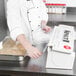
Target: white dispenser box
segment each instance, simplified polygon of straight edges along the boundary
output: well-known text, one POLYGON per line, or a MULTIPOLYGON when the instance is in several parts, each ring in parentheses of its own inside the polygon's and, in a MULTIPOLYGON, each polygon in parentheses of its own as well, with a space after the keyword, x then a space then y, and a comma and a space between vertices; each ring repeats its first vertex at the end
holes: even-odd
POLYGON ((73 69, 74 61, 75 57, 75 53, 74 52, 70 54, 63 53, 54 51, 53 52, 49 46, 48 48, 48 52, 46 64, 46 68, 51 68, 64 69, 73 69))
POLYGON ((53 33, 50 40, 48 44, 48 50, 47 48, 48 51, 46 64, 46 68, 51 68, 66 69, 72 69, 74 64, 75 54, 74 50, 73 52, 74 48, 74 39, 75 35, 74 28, 73 26, 61 25, 57 26, 55 26, 53 33))

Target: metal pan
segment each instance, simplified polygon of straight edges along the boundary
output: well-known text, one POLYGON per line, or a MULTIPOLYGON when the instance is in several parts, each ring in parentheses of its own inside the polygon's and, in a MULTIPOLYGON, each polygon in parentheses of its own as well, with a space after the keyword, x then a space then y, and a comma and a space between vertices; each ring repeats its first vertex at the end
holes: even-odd
POLYGON ((24 60, 24 56, 20 56, 12 55, 0 55, 0 61, 23 61, 24 60))

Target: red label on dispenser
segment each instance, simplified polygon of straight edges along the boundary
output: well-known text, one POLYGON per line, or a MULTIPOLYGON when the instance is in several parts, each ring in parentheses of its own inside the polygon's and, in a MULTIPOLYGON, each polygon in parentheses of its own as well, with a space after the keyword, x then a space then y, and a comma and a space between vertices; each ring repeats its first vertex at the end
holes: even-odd
POLYGON ((70 46, 66 45, 64 45, 64 48, 70 50, 72 48, 70 46))

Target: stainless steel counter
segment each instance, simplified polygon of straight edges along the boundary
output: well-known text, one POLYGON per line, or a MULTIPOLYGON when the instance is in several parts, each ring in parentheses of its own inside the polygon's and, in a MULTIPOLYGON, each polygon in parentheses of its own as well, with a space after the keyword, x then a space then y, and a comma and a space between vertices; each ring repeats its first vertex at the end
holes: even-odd
MULTIPOLYGON (((29 57, 25 57, 24 61, 19 62, 17 61, 0 61, 0 74, 3 75, 1 74, 6 75, 12 75, 16 74, 16 76, 75 76, 76 74, 76 60, 75 58, 74 66, 72 70, 68 70, 56 69, 47 69, 45 68, 46 62, 46 56, 47 52, 46 52, 38 59, 30 59, 29 57)), ((75 45, 76 46, 76 42, 75 45)), ((76 49, 76 47, 74 48, 76 49)))
POLYGON ((73 22, 71 23, 76 23, 76 14, 68 13, 66 14, 48 14, 49 18, 49 21, 54 22, 71 22, 69 23, 73 22))

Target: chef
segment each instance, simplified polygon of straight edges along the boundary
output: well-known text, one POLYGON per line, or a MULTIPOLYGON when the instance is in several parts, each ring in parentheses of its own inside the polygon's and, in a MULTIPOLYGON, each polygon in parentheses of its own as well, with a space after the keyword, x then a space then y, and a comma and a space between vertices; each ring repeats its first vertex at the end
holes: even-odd
POLYGON ((37 45, 48 43, 50 35, 50 29, 51 29, 48 25, 47 27, 48 16, 47 14, 46 7, 42 0, 8 0, 7 3, 7 22, 9 29, 11 38, 16 41, 20 42, 24 47, 27 51, 27 55, 31 57, 32 58, 38 58, 43 54, 41 50, 40 50, 35 46, 37 45))

